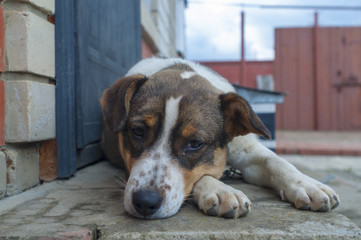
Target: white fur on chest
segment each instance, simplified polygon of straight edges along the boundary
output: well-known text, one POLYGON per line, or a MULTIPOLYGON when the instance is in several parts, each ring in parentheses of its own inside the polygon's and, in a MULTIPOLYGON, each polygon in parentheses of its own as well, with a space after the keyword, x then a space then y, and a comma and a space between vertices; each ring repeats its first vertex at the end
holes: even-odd
POLYGON ((153 58, 149 58, 141 61, 129 70, 126 76, 137 74, 142 74, 148 77, 170 66, 177 64, 183 64, 188 66, 193 69, 196 73, 204 78, 209 81, 212 85, 218 89, 223 92, 235 92, 235 90, 231 84, 228 81, 218 74, 206 67, 196 63, 182 59, 174 58, 167 59, 153 58))

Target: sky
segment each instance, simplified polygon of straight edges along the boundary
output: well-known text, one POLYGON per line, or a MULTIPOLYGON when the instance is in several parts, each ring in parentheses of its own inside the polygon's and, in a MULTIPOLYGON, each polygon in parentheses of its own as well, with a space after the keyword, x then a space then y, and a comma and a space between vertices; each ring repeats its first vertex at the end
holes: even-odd
MULTIPOLYGON (((315 10, 295 9, 276 9, 241 6, 233 3, 264 5, 331 6, 356 6, 361 7, 361 0, 254 0, 188 0, 188 6, 185 13, 186 21, 186 58, 199 61, 215 61, 240 60, 241 56, 240 43, 241 10, 245 12, 245 60, 274 60, 274 29, 288 27, 312 27, 314 23, 314 16, 315 10)), ((318 22, 320 27, 343 26, 361 26, 361 11, 318 10, 318 22)))

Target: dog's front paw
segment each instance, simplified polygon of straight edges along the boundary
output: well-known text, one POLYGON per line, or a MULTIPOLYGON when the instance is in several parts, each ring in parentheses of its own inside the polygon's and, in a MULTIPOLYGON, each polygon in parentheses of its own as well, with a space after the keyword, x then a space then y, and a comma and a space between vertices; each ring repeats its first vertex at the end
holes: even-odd
POLYGON ((297 209, 302 210, 309 210, 313 211, 326 212, 336 208, 339 205, 340 201, 338 196, 334 190, 326 185, 321 183, 316 180, 302 174, 296 178, 286 181, 286 185, 280 189, 280 193, 282 200, 286 201, 287 200, 293 203, 297 209))
POLYGON ((195 199, 198 204, 199 208, 206 214, 212 216, 218 216, 226 218, 235 218, 242 217, 248 214, 251 210, 252 203, 242 192, 227 185, 210 176, 204 176, 194 185, 193 190, 193 194, 195 199))

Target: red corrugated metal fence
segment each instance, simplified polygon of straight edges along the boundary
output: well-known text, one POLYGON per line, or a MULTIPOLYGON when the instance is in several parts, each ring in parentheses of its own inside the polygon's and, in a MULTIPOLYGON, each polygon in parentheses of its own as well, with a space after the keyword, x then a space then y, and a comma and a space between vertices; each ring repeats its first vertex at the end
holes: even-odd
POLYGON ((283 104, 277 106, 277 129, 308 130, 361 130, 361 27, 332 28, 308 28, 276 29, 275 38, 276 57, 275 62, 275 86, 277 91, 285 91, 289 93, 283 104))

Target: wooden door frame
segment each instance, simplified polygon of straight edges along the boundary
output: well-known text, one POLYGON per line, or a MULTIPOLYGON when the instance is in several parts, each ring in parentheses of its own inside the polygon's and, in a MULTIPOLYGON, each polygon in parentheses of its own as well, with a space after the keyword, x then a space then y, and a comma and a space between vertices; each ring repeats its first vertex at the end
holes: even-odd
POLYGON ((55 1, 55 47, 56 69, 56 126, 58 166, 58 178, 68 178, 76 172, 77 167, 76 136, 76 130, 75 87, 75 81, 74 28, 74 4, 72 0, 63 0, 59 1, 55 1))

